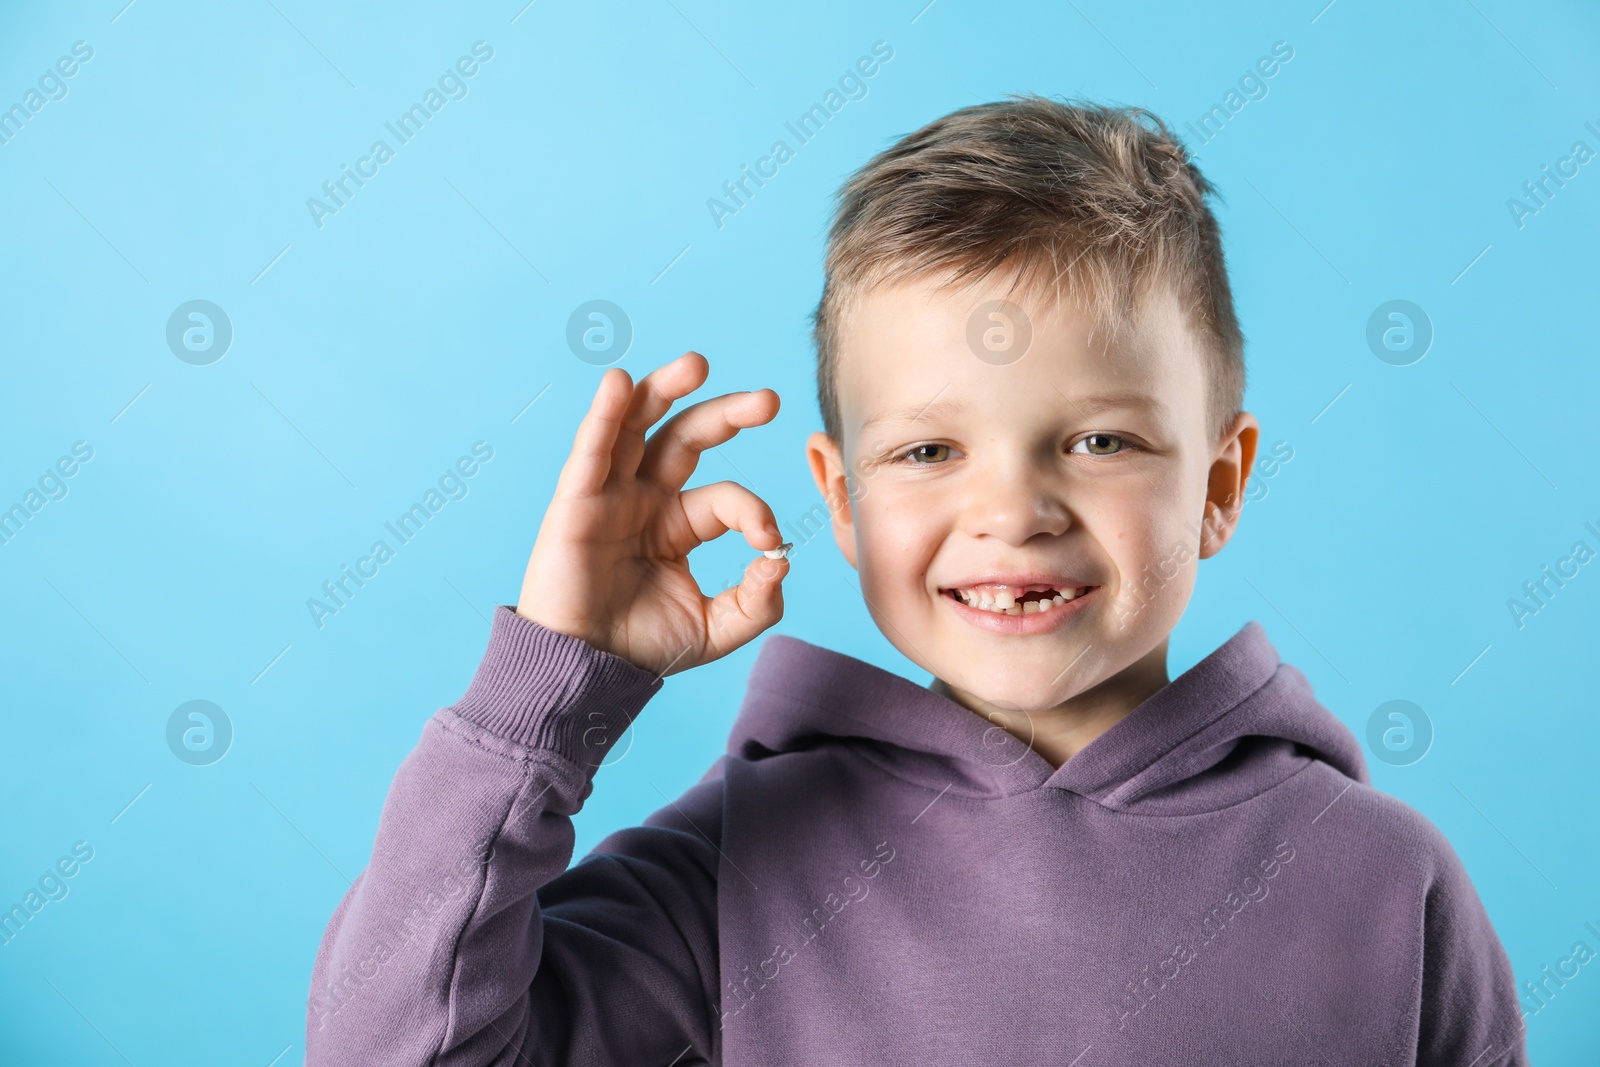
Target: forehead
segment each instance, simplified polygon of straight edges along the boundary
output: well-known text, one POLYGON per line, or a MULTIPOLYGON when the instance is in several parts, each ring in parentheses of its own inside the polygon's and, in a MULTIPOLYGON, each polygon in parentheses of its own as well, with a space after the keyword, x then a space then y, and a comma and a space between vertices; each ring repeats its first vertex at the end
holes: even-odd
POLYGON ((840 330, 838 381, 840 414, 847 437, 887 430, 891 415, 908 423, 922 405, 933 402, 924 417, 963 411, 981 418, 1016 417, 1030 409, 1056 410, 1067 400, 1106 399, 1144 400, 1183 421, 1204 419, 1205 387, 1201 357, 1170 285, 1153 285, 1120 331, 1100 326, 1078 305, 1012 289, 1009 277, 992 276, 958 289, 919 279, 875 287, 859 297, 840 330))

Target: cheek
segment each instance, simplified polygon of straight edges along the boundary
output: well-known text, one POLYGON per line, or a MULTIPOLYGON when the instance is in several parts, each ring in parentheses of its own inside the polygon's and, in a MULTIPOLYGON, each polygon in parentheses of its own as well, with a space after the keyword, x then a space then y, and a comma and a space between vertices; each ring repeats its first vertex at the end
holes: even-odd
POLYGON ((1192 499, 1192 488, 1168 472, 1150 472, 1150 478, 1127 478, 1082 501, 1085 518, 1093 516, 1105 542, 1123 551, 1162 557, 1189 538, 1190 507, 1198 507, 1192 499))
POLYGON ((856 536, 859 570, 871 596, 874 590, 880 595, 891 595, 902 592, 919 581, 926 574, 940 539, 940 519, 925 499, 906 499, 879 484, 859 505, 856 512, 856 536))
POLYGON ((1120 564, 1137 566, 1148 560, 1164 556, 1182 540, 1184 518, 1181 507, 1172 503, 1178 495, 1171 488, 1131 479, 1089 498, 1080 496, 1077 509, 1081 518, 1095 533, 1097 539, 1120 564))
POLYGON ((1110 495, 1100 500, 1093 523, 1096 539, 1109 556, 1121 583, 1120 599, 1130 599, 1147 608, 1151 601, 1186 597, 1197 561, 1198 534, 1183 506, 1181 494, 1175 486, 1165 493, 1153 491, 1147 484, 1125 494, 1110 495))
POLYGON ((1173 590, 1187 593, 1198 565, 1198 532, 1190 527, 1181 516, 1173 515, 1152 526, 1150 538, 1143 547, 1144 558, 1143 563, 1151 573, 1157 573, 1165 583, 1171 583, 1173 590))

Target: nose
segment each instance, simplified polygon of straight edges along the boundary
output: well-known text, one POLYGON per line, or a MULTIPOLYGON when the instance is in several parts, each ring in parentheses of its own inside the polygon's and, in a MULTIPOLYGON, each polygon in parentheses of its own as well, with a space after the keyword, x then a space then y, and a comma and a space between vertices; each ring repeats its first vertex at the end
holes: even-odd
POLYGON ((1066 499, 1064 479, 1047 460, 1016 455, 995 458, 962 488, 960 529, 970 537, 995 537, 1010 545, 1020 546, 1036 536, 1060 536, 1074 522, 1066 499))

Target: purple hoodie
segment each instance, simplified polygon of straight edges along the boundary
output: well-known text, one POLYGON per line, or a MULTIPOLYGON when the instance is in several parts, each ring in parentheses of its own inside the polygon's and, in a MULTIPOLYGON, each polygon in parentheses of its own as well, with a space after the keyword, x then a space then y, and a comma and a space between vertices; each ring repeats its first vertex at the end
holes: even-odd
POLYGON ((611 747, 663 682, 626 660, 528 620, 497 606, 487 651, 463 699, 431 718, 391 785, 369 864, 335 910, 315 961, 307 1022, 307 1065, 860 1065, 871 1064, 1140 1065, 1525 1065, 1524 1027, 1509 962, 1456 852, 1425 816, 1371 786, 1359 745, 1252 622, 1057 769, 1027 745, 934 691, 863 661, 784 635, 764 639, 725 753, 696 785, 636 826, 615 831, 571 869, 572 823, 611 747))

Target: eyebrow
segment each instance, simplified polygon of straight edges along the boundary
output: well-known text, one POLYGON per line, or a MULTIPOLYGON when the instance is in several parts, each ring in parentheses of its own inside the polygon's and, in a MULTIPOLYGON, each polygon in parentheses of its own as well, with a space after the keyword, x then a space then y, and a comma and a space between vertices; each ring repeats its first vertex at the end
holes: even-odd
MULTIPOLYGON (((1153 395, 1137 392, 1113 392, 1070 397, 1058 390, 1058 395, 1083 416, 1093 416, 1109 410, 1133 407, 1152 408, 1159 417, 1167 413, 1167 405, 1153 395)), ((964 404, 957 398, 938 399, 937 393, 935 399, 925 403, 897 408, 874 415, 862 424, 861 431, 863 435, 873 427, 886 424, 908 423, 956 415, 964 410, 964 404)))
POLYGON ((965 406, 956 398, 938 399, 936 396, 933 400, 880 413, 869 418, 862 424, 861 431, 864 434, 873 427, 882 424, 920 421, 923 418, 938 418, 956 414, 963 410, 965 406))

